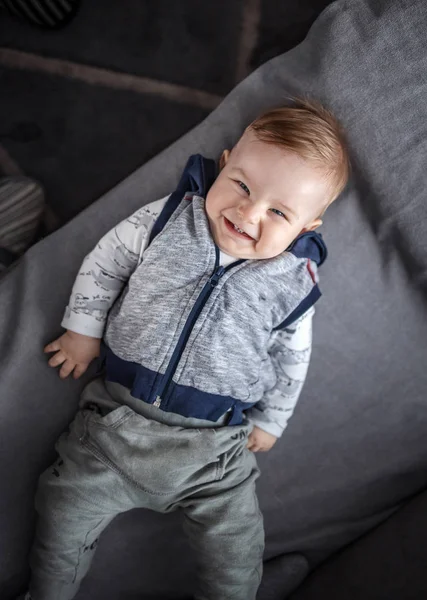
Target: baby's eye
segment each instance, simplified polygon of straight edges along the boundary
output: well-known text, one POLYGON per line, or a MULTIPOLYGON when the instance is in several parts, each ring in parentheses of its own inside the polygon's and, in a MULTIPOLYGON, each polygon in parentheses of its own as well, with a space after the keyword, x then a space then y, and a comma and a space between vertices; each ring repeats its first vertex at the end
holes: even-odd
POLYGON ((249 195, 250 195, 250 191, 246 185, 241 181, 237 181, 238 185, 249 195))
POLYGON ((272 208, 271 210, 270 208, 271 211, 281 217, 286 219, 287 218, 285 214, 277 209, 272 208))

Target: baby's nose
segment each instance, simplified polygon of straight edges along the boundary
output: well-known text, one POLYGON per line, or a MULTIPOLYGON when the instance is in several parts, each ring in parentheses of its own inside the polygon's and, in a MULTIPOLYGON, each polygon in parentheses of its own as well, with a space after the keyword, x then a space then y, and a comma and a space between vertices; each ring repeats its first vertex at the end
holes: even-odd
POLYGON ((260 216, 260 210, 258 206, 254 203, 246 202, 248 203, 243 203, 239 206, 238 211, 241 218, 246 222, 255 224, 259 222, 260 216))

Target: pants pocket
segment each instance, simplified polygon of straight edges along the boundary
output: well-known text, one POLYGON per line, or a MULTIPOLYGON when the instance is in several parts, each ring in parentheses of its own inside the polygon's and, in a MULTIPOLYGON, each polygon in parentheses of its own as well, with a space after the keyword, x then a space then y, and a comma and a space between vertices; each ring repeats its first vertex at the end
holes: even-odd
POLYGON ((113 428, 120 427, 124 422, 135 414, 131 408, 125 405, 119 405, 106 410, 104 408, 97 405, 88 405, 84 410, 88 426, 92 423, 105 428, 113 428))

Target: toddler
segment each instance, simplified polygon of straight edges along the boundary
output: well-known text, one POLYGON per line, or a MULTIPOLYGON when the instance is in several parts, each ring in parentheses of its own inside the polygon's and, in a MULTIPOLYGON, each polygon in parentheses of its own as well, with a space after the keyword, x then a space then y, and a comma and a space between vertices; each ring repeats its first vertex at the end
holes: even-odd
POLYGON ((81 377, 93 359, 100 356, 104 371, 85 387, 75 420, 57 442, 58 461, 41 476, 36 497, 38 525, 31 557, 32 576, 28 596, 34 600, 69 600, 74 597, 89 566, 100 535, 117 514, 139 507, 165 512, 181 509, 186 533, 198 559, 195 595, 196 600, 254 600, 261 579, 264 542, 263 524, 255 492, 255 481, 259 473, 254 452, 270 450, 286 427, 304 382, 310 356, 313 303, 318 299, 317 268, 327 256, 323 240, 314 230, 322 224, 321 215, 345 187, 349 169, 348 156, 338 123, 332 115, 315 102, 300 99, 287 107, 271 110, 249 125, 232 151, 224 150, 217 170, 215 163, 198 155, 191 157, 175 193, 146 205, 105 235, 81 264, 62 323, 67 332, 45 347, 51 367, 60 367, 60 377, 81 377))

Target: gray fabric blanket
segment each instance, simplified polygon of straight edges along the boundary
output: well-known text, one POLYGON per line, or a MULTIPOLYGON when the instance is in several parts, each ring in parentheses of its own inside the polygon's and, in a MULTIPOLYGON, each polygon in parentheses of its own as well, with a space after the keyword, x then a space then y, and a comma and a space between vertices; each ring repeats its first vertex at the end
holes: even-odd
MULTIPOLYGON (((189 154, 198 152, 213 158, 235 142, 245 125, 260 111, 283 103, 290 94, 308 93, 320 99, 338 115, 347 131, 353 162, 353 181, 347 193, 328 210, 322 231, 331 253, 321 272, 323 296, 315 316, 313 358, 306 387, 286 434, 271 452, 258 458, 263 473, 258 488, 266 526, 266 572, 259 599, 281 600, 302 581, 309 569, 392 514, 403 502, 427 486, 427 275, 426 130, 427 7, 424 0, 354 0, 331 5, 316 22, 303 44, 268 63, 239 85, 202 124, 133 174, 70 223, 31 249, 0 282, 0 468, 0 598, 8 600, 25 582, 33 522, 33 497, 38 474, 54 460, 54 442, 73 417, 84 381, 62 381, 47 365, 42 346, 60 333, 60 320, 80 261, 103 233, 138 207, 172 190, 189 154)), ((182 599, 192 595, 193 559, 181 532, 179 514, 163 516, 134 510, 117 518, 102 536, 92 569, 76 599, 182 599)))

